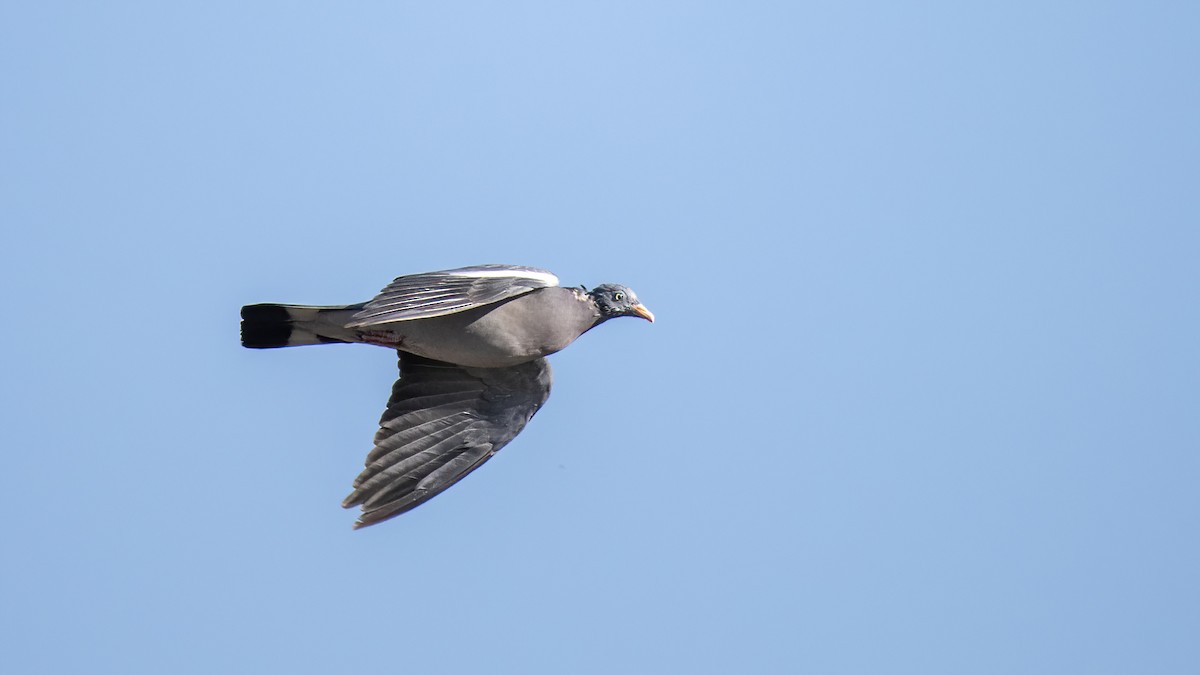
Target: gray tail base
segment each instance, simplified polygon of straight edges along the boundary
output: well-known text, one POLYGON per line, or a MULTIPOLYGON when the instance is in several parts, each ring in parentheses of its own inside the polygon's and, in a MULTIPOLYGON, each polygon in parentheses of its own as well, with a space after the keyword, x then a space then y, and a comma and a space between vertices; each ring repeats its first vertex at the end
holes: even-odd
POLYGON ((328 311, 343 311, 355 308, 351 306, 316 307, 267 303, 243 306, 241 310, 241 341, 244 348, 265 349, 315 344, 344 343, 350 341, 319 334, 312 329, 317 325, 320 313, 328 311))

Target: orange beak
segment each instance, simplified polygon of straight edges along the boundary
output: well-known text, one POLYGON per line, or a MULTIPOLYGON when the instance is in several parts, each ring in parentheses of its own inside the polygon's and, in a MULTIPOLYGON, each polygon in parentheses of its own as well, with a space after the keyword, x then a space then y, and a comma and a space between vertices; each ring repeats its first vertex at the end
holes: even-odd
POLYGON ((632 310, 639 316, 653 323, 655 319, 654 314, 647 308, 640 303, 632 306, 632 310))

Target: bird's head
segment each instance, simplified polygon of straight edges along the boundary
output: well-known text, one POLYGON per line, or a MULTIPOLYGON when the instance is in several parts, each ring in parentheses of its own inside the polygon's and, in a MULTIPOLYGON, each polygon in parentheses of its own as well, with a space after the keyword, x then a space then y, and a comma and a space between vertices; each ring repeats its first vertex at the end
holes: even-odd
POLYGON ((636 316, 654 322, 654 314, 642 304, 641 304, 633 290, 625 286, 617 284, 602 284, 588 292, 588 296, 593 300, 599 309, 602 320, 623 316, 636 316))

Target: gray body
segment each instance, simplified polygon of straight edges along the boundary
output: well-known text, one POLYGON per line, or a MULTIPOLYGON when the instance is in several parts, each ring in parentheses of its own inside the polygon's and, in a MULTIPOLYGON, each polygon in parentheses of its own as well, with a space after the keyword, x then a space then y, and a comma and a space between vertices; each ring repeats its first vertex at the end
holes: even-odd
POLYGON ((363 305, 325 308, 313 307, 289 307, 293 329, 288 346, 339 342, 375 344, 462 366, 494 368, 519 364, 560 351, 600 321, 600 315, 585 293, 577 288, 548 287, 535 290, 494 304, 427 318, 393 321, 352 328, 352 319, 363 305))
POLYGON ((593 305, 581 290, 570 288, 552 287, 539 289, 496 304, 430 318, 385 323, 355 330, 359 341, 384 345, 429 358, 465 366, 492 368, 516 365, 560 351, 597 324, 600 318, 593 305))

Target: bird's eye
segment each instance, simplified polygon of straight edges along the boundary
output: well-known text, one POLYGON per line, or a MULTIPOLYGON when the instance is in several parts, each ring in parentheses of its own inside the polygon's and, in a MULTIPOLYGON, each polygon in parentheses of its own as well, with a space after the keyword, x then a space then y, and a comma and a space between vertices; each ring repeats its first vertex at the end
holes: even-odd
POLYGON ((623 292, 616 292, 613 297, 615 301, 620 302, 624 300, 625 296, 623 292))

